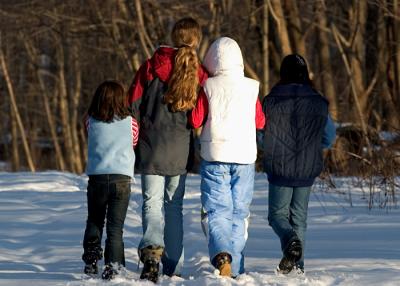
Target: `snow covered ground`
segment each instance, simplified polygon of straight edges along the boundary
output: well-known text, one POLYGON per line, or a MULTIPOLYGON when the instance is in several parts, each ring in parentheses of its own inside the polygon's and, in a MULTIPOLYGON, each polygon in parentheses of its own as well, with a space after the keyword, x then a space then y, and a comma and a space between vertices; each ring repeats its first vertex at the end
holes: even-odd
MULTIPOLYGON (((306 274, 302 276, 290 275, 276 275, 274 270, 281 257, 278 240, 268 225, 266 217, 267 191, 267 180, 263 174, 257 174, 254 199, 251 208, 252 214, 249 232, 249 238, 245 252, 247 273, 235 280, 215 276, 207 256, 207 245, 200 226, 199 175, 188 176, 184 210, 185 238, 185 264, 182 278, 161 277, 159 285, 364 285, 400 285, 400 208, 390 201, 383 207, 378 206, 387 200, 383 192, 376 192, 375 197, 375 207, 368 209, 369 190, 350 186, 355 184, 355 179, 347 178, 333 179, 338 189, 328 191, 323 183, 317 184, 311 196, 308 225, 308 239, 306 249, 306 274)), ((141 222, 140 211, 141 203, 140 178, 134 183, 125 228, 125 238, 127 269, 120 277, 110 282, 89 278, 82 274, 81 246, 86 216, 86 177, 57 172, 32 173, 0 173, 0 285, 155 285, 139 280, 137 248, 141 235, 141 222)))

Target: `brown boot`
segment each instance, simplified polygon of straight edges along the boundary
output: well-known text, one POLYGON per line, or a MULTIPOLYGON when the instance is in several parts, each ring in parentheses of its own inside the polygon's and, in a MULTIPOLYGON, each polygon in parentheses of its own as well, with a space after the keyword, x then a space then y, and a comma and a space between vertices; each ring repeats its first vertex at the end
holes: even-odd
POLYGON ((222 252, 215 256, 212 262, 212 263, 219 271, 221 276, 224 276, 231 277, 232 274, 231 269, 231 261, 232 261, 230 253, 222 252))

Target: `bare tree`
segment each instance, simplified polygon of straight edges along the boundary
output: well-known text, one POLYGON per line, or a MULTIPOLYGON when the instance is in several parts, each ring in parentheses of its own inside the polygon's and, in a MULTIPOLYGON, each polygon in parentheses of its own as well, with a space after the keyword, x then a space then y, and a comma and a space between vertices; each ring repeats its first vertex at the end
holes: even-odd
MULTIPOLYGON (((62 171, 66 170, 65 162, 57 134, 56 125, 55 121, 50 104, 50 97, 43 78, 45 71, 41 70, 42 69, 37 69, 36 73, 40 88, 40 92, 42 96, 43 103, 50 132, 55 151, 56 160, 57 164, 57 168, 62 171)), ((23 40, 26 49, 31 61, 34 65, 38 65, 38 61, 39 63, 37 52, 33 46, 30 40, 23 36, 23 40)))
POLYGON ((324 0, 319 0, 315 2, 316 8, 316 17, 318 25, 318 33, 320 48, 319 54, 321 79, 322 87, 326 96, 329 100, 330 104, 329 109, 332 116, 334 120, 338 120, 338 113, 337 98, 335 89, 335 85, 333 80, 333 76, 331 63, 332 61, 329 43, 329 30, 327 20, 327 15, 326 6, 324 0))
POLYGON ((285 0, 286 11, 288 11, 288 30, 291 35, 292 41, 294 47, 293 50, 298 53, 302 55, 306 55, 306 51, 305 38, 304 30, 302 26, 301 17, 299 11, 298 5, 298 1, 294 0, 285 0))
MULTIPOLYGON (((316 0, 205 0, 196 2, 185 0, 108 0, 101 2, 91 0, 84 6, 80 0, 72 0, 65 4, 55 0, 43 1, 17 0, 2 3, 0 10, 0 23, 4 39, 2 43, 4 63, 0 71, 0 91, 6 100, 1 102, 0 107, 5 118, 2 133, 11 134, 12 142, 3 144, 0 160, 13 161, 14 170, 30 168, 25 157, 31 157, 31 165, 38 169, 52 168, 80 173, 84 168, 87 156, 86 139, 82 118, 86 111, 95 88, 105 79, 115 78, 129 85, 140 65, 153 54, 155 48, 161 44, 171 44, 169 37, 171 27, 178 18, 190 16, 196 18, 203 28, 203 39, 198 52, 201 60, 212 41, 221 36, 230 36, 238 42, 243 52, 246 75, 262 82, 262 95, 267 94, 271 83, 278 82, 280 63, 285 55, 296 52, 305 56, 315 77, 314 85, 330 100, 330 112, 334 118, 353 128, 351 132, 361 135, 361 143, 349 142, 340 131, 338 162, 345 162, 337 170, 344 169, 350 158, 346 152, 350 152, 366 160, 375 156, 376 150, 370 147, 367 153, 364 147, 376 144, 375 132, 399 130, 400 90, 400 31, 399 0, 316 0), (26 124, 24 141, 20 124, 26 124)), ((397 148, 394 143, 390 148, 397 148)))
POLYGON ((269 33, 268 24, 269 13, 268 12, 268 0, 263 0, 262 13, 262 55, 261 55, 263 63, 262 64, 263 77, 262 78, 262 96, 266 95, 269 90, 269 52, 268 48, 269 44, 268 37, 269 33))
POLYGON ((28 164, 29 168, 31 172, 35 172, 35 168, 26 135, 25 131, 18 108, 14 91, 13 85, 10 78, 7 65, 5 59, 4 53, 2 48, 0 46, 0 64, 3 71, 3 75, 4 75, 8 90, 12 109, 13 115, 14 116, 19 130, 23 145, 28 164))
POLYGON ((285 18, 284 12, 281 1, 279 0, 272 0, 268 1, 271 14, 276 22, 277 26, 277 30, 278 38, 280 42, 282 54, 284 56, 292 53, 292 50, 290 42, 289 35, 287 27, 287 22, 285 18))

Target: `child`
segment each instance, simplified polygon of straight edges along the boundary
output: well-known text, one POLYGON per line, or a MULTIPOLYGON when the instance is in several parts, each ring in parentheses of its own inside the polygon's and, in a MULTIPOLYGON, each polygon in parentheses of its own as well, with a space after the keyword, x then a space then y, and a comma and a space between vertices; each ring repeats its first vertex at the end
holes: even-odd
POLYGON ((278 267, 278 272, 286 274, 296 268, 304 274, 304 249, 308 202, 312 184, 323 168, 323 162, 322 149, 331 146, 335 137, 335 127, 328 114, 328 101, 313 88, 310 80, 306 63, 303 57, 297 54, 293 54, 284 57, 280 70, 280 82, 272 88, 271 92, 264 98, 263 109, 268 120, 264 138, 264 169, 268 176, 269 184, 269 208, 268 217, 269 223, 280 239, 283 256, 278 267))
POLYGON ((143 202, 142 211, 143 236, 138 248, 140 259, 144 264, 140 278, 157 282, 160 260, 163 266, 163 274, 170 275, 180 275, 184 255, 183 246, 183 229, 182 206, 185 189, 186 172, 189 167, 192 131, 187 122, 187 114, 196 104, 198 89, 207 76, 198 59, 196 51, 201 39, 201 30, 199 25, 193 18, 184 18, 175 23, 171 36, 174 47, 162 46, 155 51, 154 55, 141 66, 136 75, 131 86, 129 100, 136 118, 140 120, 141 130, 138 143, 136 167, 141 174, 143 202))
POLYGON ((205 121, 200 138, 202 163, 201 164, 201 199, 204 210, 207 211, 209 240, 208 244, 211 263, 219 270, 222 276, 235 277, 240 274, 244 273, 244 258, 243 251, 247 237, 247 219, 253 192, 256 154, 256 129, 264 128, 265 120, 258 97, 259 89, 259 83, 244 76, 244 68, 241 50, 235 41, 226 37, 222 37, 213 42, 206 54, 204 64, 212 77, 207 80, 199 95, 198 101, 190 117, 190 123, 196 128, 200 127, 205 121))
POLYGON ((135 156, 133 148, 137 140, 138 134, 138 126, 135 120, 130 115, 127 104, 127 96, 122 85, 116 81, 105 81, 96 90, 89 108, 87 121, 88 145, 88 159, 86 173, 89 177, 87 192, 88 214, 83 243, 84 251, 82 258, 86 265, 83 271, 87 274, 98 274, 97 261, 102 258, 101 241, 105 217, 107 222, 106 226, 107 238, 105 242, 105 267, 101 277, 107 280, 111 279, 117 274, 120 267, 125 266, 124 247, 122 235, 124 222, 129 202, 131 178, 133 177, 135 156))

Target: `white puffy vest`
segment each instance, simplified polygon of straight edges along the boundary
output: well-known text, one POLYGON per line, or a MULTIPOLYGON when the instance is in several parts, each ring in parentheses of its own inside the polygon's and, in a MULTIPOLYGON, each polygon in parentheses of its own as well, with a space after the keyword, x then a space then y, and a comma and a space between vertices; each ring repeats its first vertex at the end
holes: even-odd
POLYGON ((234 71, 227 73, 222 72, 206 81, 204 88, 209 104, 209 110, 207 120, 203 128, 200 139, 201 143, 201 157, 207 161, 217 161, 227 163, 249 164, 255 162, 257 153, 255 117, 256 103, 259 91, 259 84, 257 81, 244 77, 243 72, 234 71))

